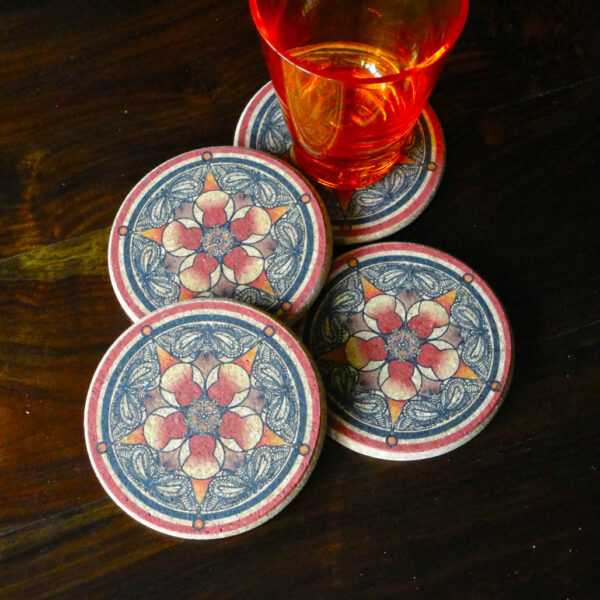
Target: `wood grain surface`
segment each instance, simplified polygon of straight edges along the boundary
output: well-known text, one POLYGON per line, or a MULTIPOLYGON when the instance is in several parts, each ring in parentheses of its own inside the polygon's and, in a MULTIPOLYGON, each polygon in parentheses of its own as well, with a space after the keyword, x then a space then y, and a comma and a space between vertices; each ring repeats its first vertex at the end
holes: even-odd
POLYGON ((392 464, 355 454, 328 440, 317 468, 303 491, 280 515, 252 532, 224 540, 191 543, 155 533, 132 520, 109 499, 94 476, 85 450, 82 424, 85 397, 95 367, 111 343, 129 324, 112 291, 106 264, 107 233, 124 196, 145 173, 172 156, 198 147, 231 143, 237 119, 249 99, 269 78, 245 0, 4 0, 0 12, 0 598, 256 598, 595 599, 600 597, 600 444, 600 267, 599 202, 600 10, 595 0, 473 0, 467 25, 430 100, 444 128, 448 159, 438 195, 419 219, 392 238, 439 247, 475 268, 495 290, 514 326, 516 359, 513 385, 498 415, 478 437, 446 456, 405 464, 392 464))

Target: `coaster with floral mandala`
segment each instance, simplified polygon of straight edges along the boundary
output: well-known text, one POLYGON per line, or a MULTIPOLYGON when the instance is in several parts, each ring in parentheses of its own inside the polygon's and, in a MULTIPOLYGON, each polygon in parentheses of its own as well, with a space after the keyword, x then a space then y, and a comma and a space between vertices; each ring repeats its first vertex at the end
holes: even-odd
POLYGON ((260 307, 290 323, 298 320, 318 294, 327 275, 331 256, 331 237, 328 219, 313 188, 296 172, 280 161, 260 152, 232 147, 216 147, 189 152, 166 162, 149 173, 128 195, 116 217, 109 242, 109 268, 114 289, 125 310, 133 321, 158 308, 198 297, 227 297, 260 307))
POLYGON ((247 305, 222 299, 185 302, 154 312, 129 328, 111 347, 97 369, 88 394, 85 416, 86 443, 92 464, 105 490, 124 511, 150 528, 183 538, 216 538, 234 535, 255 527, 275 515, 297 494, 310 474, 319 455, 325 431, 324 392, 308 355, 289 331, 265 313, 247 305))
MULTIPOLYGON (((315 184, 330 216, 334 241, 341 244, 363 243, 383 238, 405 227, 418 217, 427 206, 437 191, 445 164, 445 145, 442 130, 434 111, 427 105, 406 142, 398 163, 390 173, 380 181, 366 188, 353 191, 335 191, 315 184)), ((252 99, 244 111, 238 123, 234 138, 234 145, 257 149, 290 162, 291 136, 271 82, 268 82, 252 99)))
POLYGON ((490 421, 506 393, 511 371, 512 349, 509 325, 503 310, 490 288, 468 267, 454 258, 428 247, 405 243, 379 243, 348 253, 336 260, 306 337, 323 378, 328 398, 330 435, 340 443, 363 454, 393 460, 420 459, 444 453, 468 441, 490 421))

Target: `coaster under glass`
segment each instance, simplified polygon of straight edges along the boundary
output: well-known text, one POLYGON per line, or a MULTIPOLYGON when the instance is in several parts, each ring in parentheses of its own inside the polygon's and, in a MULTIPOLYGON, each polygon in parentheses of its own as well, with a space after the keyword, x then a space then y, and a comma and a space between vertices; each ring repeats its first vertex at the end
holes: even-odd
MULTIPOLYGON (((445 145, 441 126, 432 108, 427 104, 403 149, 400 160, 390 173, 378 182, 368 187, 353 191, 336 191, 314 183, 328 211, 332 226, 334 242, 341 244, 356 244, 381 239, 407 226, 423 212, 437 191, 445 165, 445 145)), ((253 97, 241 115, 234 137, 234 145, 257 149, 292 163, 290 156, 292 141, 272 84, 270 81, 253 97)))

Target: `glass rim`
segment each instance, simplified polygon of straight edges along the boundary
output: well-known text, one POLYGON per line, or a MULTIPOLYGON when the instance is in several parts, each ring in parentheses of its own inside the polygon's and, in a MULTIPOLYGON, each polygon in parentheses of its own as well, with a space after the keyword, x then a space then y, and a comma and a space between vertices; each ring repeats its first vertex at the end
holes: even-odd
MULTIPOLYGON (((463 31, 469 10, 469 0, 459 0, 460 6, 458 26, 454 30, 453 35, 443 44, 439 47, 437 51, 420 62, 395 74, 378 77, 362 77, 355 82, 362 85, 388 83, 402 78, 436 63, 450 51, 463 31)), ((277 46, 269 37, 258 7, 258 0, 249 0, 250 10, 255 25, 262 40, 275 52, 282 58, 295 67, 314 76, 324 79, 345 83, 347 79, 327 75, 312 69, 298 61, 287 51, 277 46)))

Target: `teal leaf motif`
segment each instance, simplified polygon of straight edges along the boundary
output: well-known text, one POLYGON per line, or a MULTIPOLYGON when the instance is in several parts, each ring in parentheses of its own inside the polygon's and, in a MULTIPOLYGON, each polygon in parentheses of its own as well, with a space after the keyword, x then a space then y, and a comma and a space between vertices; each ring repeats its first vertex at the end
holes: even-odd
POLYGON ((324 377, 329 380, 329 388, 335 390, 337 398, 343 403, 345 400, 350 406, 352 403, 352 396, 358 384, 358 375, 355 369, 348 364, 331 361, 321 360, 318 365, 324 377))
POLYGON ((280 157, 290 150, 292 145, 291 137, 288 129, 285 123, 281 109, 275 97, 274 100, 268 110, 266 116, 265 121, 261 129, 261 133, 257 142, 257 149, 264 151, 275 156, 280 157))
POLYGON ((372 390, 361 389, 356 392, 352 404, 352 411, 363 421, 374 424, 382 428, 390 428, 392 424, 387 403, 383 395, 376 391, 372 390))
POLYGON ((490 352, 490 344, 486 335, 477 335, 479 336, 474 336, 466 340, 462 348, 462 359, 468 364, 478 364, 488 356, 490 352))
POLYGON ((451 312, 454 322, 461 330, 469 332, 478 330, 482 326, 480 313, 467 305, 459 304, 460 305, 453 306, 451 312))
POLYGON ((258 343, 257 336, 234 326, 217 325, 204 327, 186 326, 178 327, 162 335, 157 339, 158 343, 173 355, 177 359, 188 362, 194 360, 202 353, 210 354, 223 361, 231 361, 241 356, 258 343))
POLYGON ((279 303, 279 299, 264 291, 250 286, 237 286, 233 292, 233 298, 242 302, 256 306, 268 311, 275 309, 279 303))
POLYGON ((227 503, 233 503, 248 495, 249 490, 245 480, 243 478, 233 475, 217 477, 211 482, 210 487, 209 494, 206 495, 201 507, 212 510, 216 507, 219 501, 224 504, 227 503))
POLYGON ((344 282, 344 286, 339 289, 334 288, 331 293, 332 299, 329 304, 331 312, 341 315, 353 314, 361 311, 364 307, 364 296, 361 283, 357 275, 354 274, 344 282))
POLYGON ((180 202, 188 202, 195 201, 201 193, 202 189, 200 182, 191 178, 186 173, 186 175, 177 179, 168 186, 168 190, 167 192, 170 197, 176 199, 180 202))
POLYGON ((420 170, 418 165, 398 165, 385 177, 380 181, 368 187, 354 193, 351 200, 348 211, 348 215, 355 218, 373 215, 387 208, 393 203, 399 206, 403 196, 411 189, 417 178, 420 170))
POLYGON ((412 286, 417 293, 426 298, 431 298, 442 295, 446 290, 444 287, 444 278, 440 276, 440 273, 432 269, 422 269, 414 274, 412 286))
POLYGON ((479 396, 483 388, 483 383, 477 380, 455 379, 450 379, 443 382, 438 393, 430 397, 418 396, 408 402, 404 407, 400 417, 394 428, 397 431, 419 431, 426 432, 445 423, 470 407, 479 396))
POLYGON ((196 499, 193 493, 193 489, 188 478, 180 473, 160 470, 153 480, 152 485, 157 497, 166 504, 174 504, 188 510, 193 510, 198 504, 196 499))
POLYGON ((392 426, 387 403, 383 395, 378 391, 365 388, 360 383, 357 371, 350 364, 326 360, 320 360, 318 365, 325 382, 325 386, 330 392, 331 399, 346 411, 359 420, 367 424, 388 429, 392 426))
POLYGON ((270 208, 287 204, 290 204, 290 195, 272 178, 256 169, 248 169, 240 167, 223 175, 220 182, 221 188, 231 194, 239 193, 241 192, 250 195, 256 205, 266 208, 270 208))
POLYGON ((156 471, 156 467, 155 458, 152 453, 148 452, 147 453, 143 447, 136 447, 133 452, 133 455, 131 460, 132 468, 140 480, 150 480, 156 471))
POLYGON ((397 294, 403 290, 414 290, 424 299, 430 299, 440 296, 457 287, 456 281, 436 270, 419 265, 398 261, 397 263, 389 263, 385 265, 375 265, 364 270, 363 276, 377 288, 388 293, 397 294))
POLYGON ((346 321, 349 316, 361 312, 364 308, 365 303, 363 289, 358 274, 352 273, 329 291, 323 301, 310 330, 309 341, 309 347, 315 356, 321 356, 345 342, 348 336, 346 321))
POLYGON ((154 501, 168 508, 173 508, 193 512, 198 506, 191 484, 186 476, 176 471, 168 471, 159 461, 157 452, 148 446, 117 444, 114 448, 117 460, 131 481, 145 494, 154 501))
POLYGON ((267 402, 265 416, 265 421, 269 428, 276 433, 283 439, 288 442, 292 442, 297 429, 297 408, 295 403, 289 394, 283 393, 277 394, 268 394, 269 398, 267 402))
POLYGON ((140 248, 137 256, 139 268, 142 274, 147 275, 156 271, 160 266, 164 257, 164 251, 160 245, 145 238, 134 238, 140 248))
POLYGON ((275 223, 272 230, 272 236, 276 243, 275 251, 265 260, 265 271, 268 279, 279 297, 283 297, 292 286, 300 270, 306 235, 306 227, 300 211, 296 208, 292 208, 275 223))
POLYGON ((296 249, 303 242, 304 234, 302 227, 302 220, 300 212, 296 207, 288 211, 284 216, 275 223, 273 230, 273 237, 284 247, 289 251, 296 249))
POLYGON ((242 503, 257 494, 277 477, 293 449, 285 446, 274 447, 264 446, 248 452, 245 464, 233 472, 223 471, 216 476, 210 484, 205 497, 201 505, 201 510, 214 512, 231 508, 242 503))
POLYGON ((115 391, 115 399, 111 406, 109 424, 110 435, 113 441, 119 440, 139 426, 143 421, 146 412, 143 403, 143 399, 148 391, 156 387, 160 377, 160 369, 155 351, 150 344, 146 344, 135 356, 126 367, 115 391))
POLYGON ((147 221, 138 224, 138 225, 143 223, 146 227, 160 227, 166 224, 170 219, 176 200, 168 195, 158 194, 155 198, 146 208, 147 221))
POLYGON ((157 469, 157 456, 156 451, 147 446, 141 445, 130 446, 126 445, 118 445, 115 452, 124 459, 123 464, 128 472, 136 482, 144 486, 150 485, 157 469))
POLYGON ((379 289, 385 292, 390 292, 394 294, 399 293, 403 288, 410 277, 411 272, 408 266, 400 264, 391 264, 384 267, 371 267, 364 270, 363 275, 365 278, 379 289))
POLYGON ((438 420, 442 413, 441 408, 437 403, 427 399, 419 399, 406 404, 401 415, 410 419, 422 427, 431 425, 438 420))
POLYGON ((441 406, 446 413, 451 413, 460 409, 469 399, 467 387, 462 380, 448 380, 443 388, 440 396, 441 400, 441 406))
POLYGON ((224 168, 217 163, 210 164, 202 162, 194 167, 188 167, 185 172, 175 176, 161 183, 160 187, 149 197, 144 198, 144 204, 134 225, 134 231, 140 231, 150 228, 162 227, 175 218, 175 210, 184 204, 194 202, 202 192, 206 176, 210 170, 218 181, 224 168))
POLYGON ((274 287, 278 288, 278 295, 283 295, 289 285, 285 286, 297 273, 297 268, 301 257, 299 253, 281 246, 265 260, 265 269, 267 277, 274 287))
POLYGON ((157 386, 160 375, 160 368, 155 349, 151 343, 148 343, 138 352, 127 367, 124 375, 121 381, 120 387, 127 390, 146 391, 157 386))
POLYGON ((286 367, 280 357, 267 344, 263 344, 259 348, 256 355, 252 370, 253 385, 259 390, 282 392, 287 392, 290 388, 290 377, 286 367))
POLYGON ((136 235, 132 240, 132 266, 138 281, 146 295, 152 302, 155 307, 167 305, 177 301, 179 294, 179 282, 176 274, 167 272, 164 265, 165 250, 162 246, 144 237, 136 235))
POLYGON ((296 436, 299 424, 299 408, 295 399, 297 392, 292 385, 292 379, 287 367, 275 351, 264 343, 259 349, 255 358, 251 374, 253 387, 263 393, 266 400, 263 417, 268 427, 286 441, 292 442, 296 436))
POLYGON ((451 323, 460 329, 460 333, 463 340, 459 348, 459 353, 463 361, 476 373, 485 380, 489 375, 493 358, 493 346, 488 325, 480 307, 467 290, 463 289, 457 294, 457 298, 451 309, 451 323))
POLYGON ((114 407, 115 413, 114 426, 112 429, 112 440, 119 440, 127 434, 137 428, 143 421, 145 411, 137 395, 126 390, 118 392, 114 407))
POLYGON ((149 276, 146 280, 146 287, 152 300, 156 306, 164 306, 173 304, 178 300, 180 289, 179 283, 176 277, 171 274, 163 274, 159 273, 149 276))

